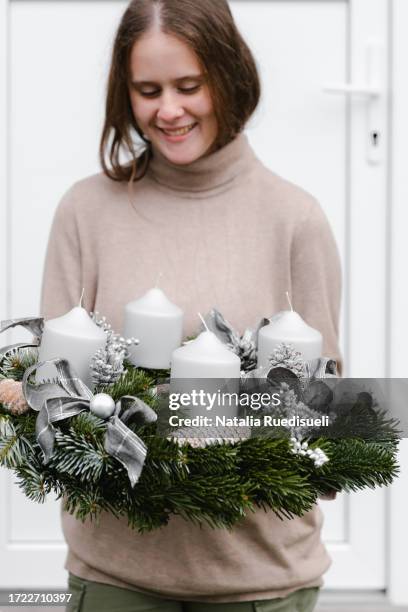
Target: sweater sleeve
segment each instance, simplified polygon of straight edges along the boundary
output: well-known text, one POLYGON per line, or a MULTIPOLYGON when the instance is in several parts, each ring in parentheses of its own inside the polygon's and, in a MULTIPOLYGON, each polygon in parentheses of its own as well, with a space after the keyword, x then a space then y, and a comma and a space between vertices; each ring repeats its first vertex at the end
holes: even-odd
POLYGON ((304 318, 307 323, 321 332, 323 336, 323 355, 336 359, 341 371, 341 358, 338 340, 339 317, 341 297, 341 270, 338 250, 328 220, 317 202, 313 200, 306 216, 299 225, 292 246, 292 293, 295 310, 304 318))
POLYGON ((63 315, 79 302, 82 289, 81 258, 81 253, 78 226, 76 221, 74 204, 75 200, 74 188, 71 188, 62 199, 56 211, 51 228, 46 255, 42 282, 41 305, 41 313, 47 319, 63 315))

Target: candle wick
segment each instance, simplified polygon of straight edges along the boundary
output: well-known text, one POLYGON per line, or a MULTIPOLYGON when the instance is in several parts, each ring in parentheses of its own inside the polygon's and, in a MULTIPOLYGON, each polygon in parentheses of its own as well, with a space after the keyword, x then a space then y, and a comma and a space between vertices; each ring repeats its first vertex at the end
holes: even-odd
POLYGON ((210 331, 207 325, 205 320, 199 311, 198 315, 202 322, 206 330, 206 331, 210 331))
POLYGON ((291 310, 293 313, 293 307, 291 301, 290 296, 288 291, 286 291, 286 296, 291 310))
POLYGON ((82 291, 79 303, 79 307, 83 308, 81 307, 83 307, 82 303, 83 303, 84 292, 84 288, 82 288, 82 291))
POLYGON ((162 277, 163 276, 163 272, 161 270, 158 274, 156 281, 155 288, 158 288, 159 282, 159 281, 162 277))

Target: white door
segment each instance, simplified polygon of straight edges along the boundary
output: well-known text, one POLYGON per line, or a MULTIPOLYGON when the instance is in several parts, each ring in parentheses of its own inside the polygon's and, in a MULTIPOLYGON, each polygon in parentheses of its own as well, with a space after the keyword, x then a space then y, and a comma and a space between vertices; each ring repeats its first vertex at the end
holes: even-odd
MULTIPOLYGON (((386 290, 387 102, 387 51, 388 3, 384 0, 357 0, 349 2, 242 2, 237 0, 233 6, 260 64, 267 92, 260 112, 252 123, 250 136, 255 149, 269 167, 313 193, 320 201, 330 220, 341 254, 344 279, 344 295, 341 330, 341 340, 346 369, 345 375, 356 377, 386 376, 386 290), (376 350, 371 349, 374 328, 376 350), (264 24, 264 34, 260 36, 260 24, 264 24)), ((386 588, 386 491, 377 490, 351 495, 341 495, 336 502, 321 503, 325 514, 324 537, 333 560, 332 566, 325 578, 326 587, 338 589, 382 589, 386 588)))
MULTIPOLYGON (((333 227, 342 258, 344 274, 344 304, 342 316, 342 344, 347 374, 355 376, 386 375, 386 333, 385 266, 387 247, 385 226, 386 184, 386 97, 370 98, 364 91, 352 96, 324 93, 323 88, 330 83, 350 83, 365 91, 370 85, 385 89, 387 54, 387 0, 268 0, 235 0, 230 4, 258 60, 265 92, 260 109, 248 129, 249 137, 259 156, 276 172, 304 187, 319 199, 333 227), (373 44, 371 84, 368 80, 367 43, 373 44), (369 351, 373 328, 378 351, 369 351)), ((7 138, 0 143, 3 176, 0 214, 1 318, 27 316, 38 312, 42 264, 52 215, 59 198, 74 180, 98 170, 97 147, 103 112, 103 93, 108 55, 115 25, 126 3, 119 1, 42 1, 0 0, 0 26, 2 30, 0 55, 0 121, 7 138)), ((65 575, 63 570, 64 548, 56 503, 37 506, 25 500, 4 471, 0 473, 0 587, 64 585, 65 575)), ((323 504, 326 516, 325 537, 334 561, 326 581, 328 588, 379 589, 386 588, 385 545, 385 492, 340 496, 339 501, 323 504)))

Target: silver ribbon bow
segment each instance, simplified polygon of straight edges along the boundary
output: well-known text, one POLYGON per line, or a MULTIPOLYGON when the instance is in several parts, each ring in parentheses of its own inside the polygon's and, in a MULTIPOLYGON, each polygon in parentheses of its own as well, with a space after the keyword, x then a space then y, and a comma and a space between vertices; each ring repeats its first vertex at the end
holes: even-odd
MULTIPOLYGON (((23 392, 27 402, 33 410, 39 412, 36 423, 36 432, 37 440, 44 454, 44 461, 48 462, 53 455, 56 432, 53 424, 89 410, 91 401, 94 396, 90 390, 74 373, 68 361, 63 359, 54 359, 49 361, 37 363, 26 370, 23 379, 23 392), (30 382, 30 377, 42 364, 53 364, 57 371, 57 378, 50 382, 46 382, 35 385, 30 382)), ((105 451, 119 460, 126 469, 132 486, 136 484, 139 480, 147 453, 147 448, 141 439, 131 430, 126 426, 130 419, 137 415, 142 423, 151 423, 156 421, 157 415, 150 407, 141 400, 132 396, 123 396, 116 404, 114 414, 108 418, 104 444, 105 451)))

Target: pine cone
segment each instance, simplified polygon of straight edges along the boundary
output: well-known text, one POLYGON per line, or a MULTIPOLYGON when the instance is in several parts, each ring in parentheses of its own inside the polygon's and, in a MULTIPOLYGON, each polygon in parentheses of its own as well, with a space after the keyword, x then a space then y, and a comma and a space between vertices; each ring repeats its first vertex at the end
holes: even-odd
POLYGON ((300 352, 296 351, 292 344, 280 343, 275 349, 269 359, 269 363, 272 368, 281 367, 290 370, 300 378, 304 376, 304 361, 300 352))
POLYGON ((91 360, 90 368, 92 380, 95 385, 106 385, 113 384, 119 380, 119 379, 126 371, 123 365, 123 361, 125 356, 115 351, 110 351, 106 349, 99 349, 91 360))
POLYGON ((97 351, 91 360, 90 364, 90 368, 92 380, 95 385, 111 385, 117 382, 126 372, 124 365, 124 361, 129 355, 129 346, 136 345, 140 342, 134 338, 124 338, 115 332, 104 316, 100 318, 98 312, 90 313, 94 321, 107 335, 107 340, 105 348, 97 351))

